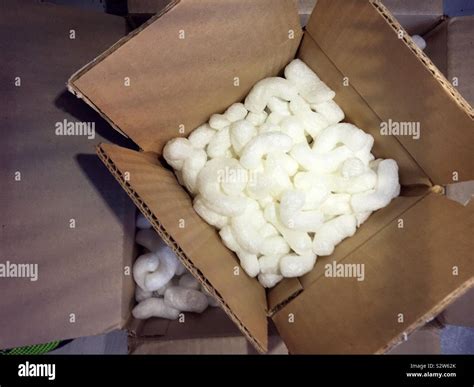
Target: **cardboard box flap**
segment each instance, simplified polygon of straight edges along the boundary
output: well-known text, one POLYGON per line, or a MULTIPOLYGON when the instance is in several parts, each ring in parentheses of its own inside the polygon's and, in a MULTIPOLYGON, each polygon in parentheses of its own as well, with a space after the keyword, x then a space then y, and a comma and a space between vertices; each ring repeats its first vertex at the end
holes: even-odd
POLYGON ((472 108, 416 45, 383 5, 374 1, 342 0, 319 0, 307 26, 307 31, 339 70, 382 120, 380 129, 389 134, 394 134, 400 142, 414 158, 434 183, 443 184, 452 182, 454 177, 461 181, 474 179, 474 166, 472 162, 472 144, 474 140, 474 113, 472 108), (396 134, 403 130, 406 134, 396 134))
POLYGON ((212 114, 225 110, 229 105, 244 98, 258 80, 278 73, 294 57, 302 34, 295 5, 292 0, 273 1, 265 0, 199 1, 183 0, 160 17, 156 17, 142 29, 115 45, 108 52, 72 77, 69 84, 72 91, 84 98, 113 124, 124 132, 144 150, 160 153, 165 143, 172 138, 188 134, 199 125, 207 121, 212 114))
POLYGON ((57 340, 100 334, 122 326, 124 310, 129 311, 128 305, 123 305, 121 295, 126 289, 123 268, 132 256, 135 209, 93 152, 93 143, 105 139, 100 135, 107 132, 107 123, 67 92, 64 84, 73 70, 79 66, 87 63, 126 33, 126 20, 121 17, 42 3, 35 0, 0 1, 0 49, 2 53, 0 98, 2 109, 0 120, 2 135, 0 158, 0 220, 0 349, 44 343, 57 340), (79 135, 62 135, 57 129, 66 131, 65 123, 73 126, 85 124, 92 132, 94 139, 79 135), (76 39, 70 39, 70 29, 76 32, 76 39))
POLYGON ((248 277, 240 268, 235 254, 223 245, 216 230, 201 219, 192 208, 192 201, 187 192, 180 186, 172 172, 161 165, 155 153, 137 152, 114 145, 102 144, 97 149, 99 156, 142 212, 150 221, 157 232, 176 253, 186 267, 202 284, 207 290, 219 300, 223 309, 260 352, 267 351, 267 337, 266 300, 265 291, 255 278, 248 277))
POLYGON ((336 95, 334 100, 341 108, 344 111, 345 117, 344 121, 352 123, 370 134, 374 137, 374 145, 372 152, 377 158, 391 158, 396 160, 399 168, 399 177, 401 185, 417 185, 421 184, 429 186, 431 183, 428 177, 417 163, 395 137, 391 136, 382 136, 380 133, 380 119, 352 85, 340 81, 344 79, 344 76, 310 36, 311 35, 305 34, 300 46, 298 53, 298 57, 302 60, 314 71, 318 74, 331 89, 335 91, 336 95))
MULTIPOLYGON (((368 353, 383 352, 402 339, 403 333, 408 334, 434 317, 467 288, 474 285, 474 263, 472 256, 474 241, 467 235, 474 226, 474 202, 465 207, 440 195, 429 194, 387 225, 369 240, 346 257, 341 263, 361 266, 351 266, 353 273, 363 270, 363 280, 359 281, 354 277, 330 277, 330 269, 294 300, 274 315, 273 319, 291 353, 368 353), (403 219, 403 228, 399 227, 399 219, 403 219)), ((349 266, 341 267, 339 274, 348 273, 349 266)))

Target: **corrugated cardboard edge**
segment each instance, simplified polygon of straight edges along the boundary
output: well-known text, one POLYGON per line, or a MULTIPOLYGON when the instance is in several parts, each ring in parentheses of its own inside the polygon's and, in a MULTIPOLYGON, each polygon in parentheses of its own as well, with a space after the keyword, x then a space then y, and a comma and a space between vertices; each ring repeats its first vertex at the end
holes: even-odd
POLYGON ((385 353, 403 341, 404 341, 406 336, 409 335, 419 328, 432 321, 450 304, 462 296, 466 293, 472 288, 474 288, 474 277, 471 277, 471 279, 467 281, 446 297, 427 313, 418 319, 403 332, 395 337, 384 346, 375 352, 377 354, 381 354, 385 353))
MULTIPOLYGON (((267 312, 267 316, 271 318, 272 316, 298 296, 304 291, 304 287, 299 278, 286 278, 283 280, 296 280, 296 288, 283 299, 279 302, 275 303, 271 308, 269 307, 267 312)), ((268 306, 270 306, 270 303, 268 297, 268 291, 267 294, 267 298, 268 306)))
MULTIPOLYGON (((379 348, 370 352, 374 354, 383 354, 390 350, 397 345, 406 340, 406 338, 416 330, 424 326, 428 323, 435 325, 442 329, 444 323, 442 319, 438 319, 438 315, 450 304, 467 293, 470 289, 474 289, 474 276, 469 277, 450 293, 410 325, 398 333, 391 339, 379 348)), ((440 186, 435 186, 428 191, 430 192, 421 197, 414 203, 404 210, 399 216, 413 208, 425 198, 431 195, 443 196, 443 199, 448 201, 451 200, 447 198, 440 189, 440 186)), ((470 208, 474 210, 474 202, 470 204, 470 208)), ((274 320, 273 320, 277 328, 278 330, 278 323, 274 320)), ((379 232, 385 228, 386 226, 379 230, 379 232)), ((361 244, 359 247, 363 246, 365 244, 361 244)), ((293 354, 297 354, 296 352, 292 352, 293 354)))
POLYGON ((113 45, 90 62, 88 63, 71 75, 66 84, 67 90, 90 106, 116 130, 124 136, 128 138, 128 136, 104 113, 86 96, 77 88, 74 82, 83 74, 106 58, 129 40, 138 34, 151 24, 156 20, 168 12, 178 4, 181 0, 173 0, 159 12, 138 28, 133 31, 126 36, 122 38, 113 45))
POLYGON ((396 32, 403 31, 403 35, 400 39, 404 41, 407 46, 433 76, 442 86, 443 88, 466 114, 472 119, 474 119, 474 110, 459 92, 446 78, 427 56, 414 42, 401 25, 385 6, 378 0, 370 0, 370 3, 392 28, 396 32))
POLYGON ((250 332, 242 323, 225 302, 221 296, 207 280, 204 276, 193 264, 178 245, 173 239, 137 193, 133 189, 129 183, 127 182, 113 162, 99 144, 96 149, 98 155, 101 160, 120 184, 143 214, 150 222, 155 230, 164 241, 176 254, 179 258, 182 264, 192 273, 194 277, 198 279, 207 292, 217 299, 221 307, 237 326, 245 336, 260 353, 265 353, 266 349, 254 338, 250 332))

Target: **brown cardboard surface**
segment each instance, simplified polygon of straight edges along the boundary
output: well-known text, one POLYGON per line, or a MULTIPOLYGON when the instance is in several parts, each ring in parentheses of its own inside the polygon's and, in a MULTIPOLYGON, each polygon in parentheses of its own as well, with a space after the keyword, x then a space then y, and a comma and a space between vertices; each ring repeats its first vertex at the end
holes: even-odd
POLYGON ((398 219, 403 219, 403 213, 423 198, 418 196, 406 197, 401 196, 394 199, 388 206, 373 213, 369 218, 357 231, 354 236, 346 239, 339 244, 332 255, 327 257, 318 257, 315 267, 311 272, 300 278, 303 288, 308 288, 317 280, 324 275, 325 265, 334 261, 339 263, 348 257, 358 248, 366 243, 381 230, 388 225, 398 221, 398 219))
POLYGON ((448 79, 452 81, 455 76, 458 82, 457 89, 470 104, 474 106, 474 27, 474 16, 464 16, 462 17, 456 17, 448 19, 448 35, 447 39, 448 55, 447 61, 448 75, 448 79))
POLYGON ((183 319, 173 321, 155 318, 144 320, 135 320, 139 323, 134 325, 132 336, 140 338, 161 336, 165 336, 166 340, 223 337, 239 336, 243 337, 241 332, 221 308, 215 307, 210 307, 203 314, 185 313, 183 319))
POLYGON ((429 32, 424 36, 426 43, 425 53, 445 76, 449 81, 449 75, 447 69, 447 28, 448 24, 447 21, 444 21, 435 28, 429 32))
MULTIPOLYGON (((168 322, 167 328, 161 337, 156 335, 156 324, 159 319, 152 319, 145 321, 145 325, 152 325, 143 330, 141 335, 130 335, 128 341, 130 354, 255 354, 259 353, 254 347, 240 332, 220 308, 211 308, 201 315, 186 313, 186 321, 181 323, 177 321, 168 322), (143 335, 149 327, 151 336, 143 335)), ((286 346, 278 335, 273 324, 270 320, 267 354, 289 354, 286 346)))
POLYGON ((351 81, 346 87, 343 82, 344 76, 310 36, 305 34, 297 56, 301 59, 319 75, 336 93, 335 100, 343 110, 345 114, 345 121, 353 123, 367 132, 374 136, 374 143, 373 152, 377 157, 386 158, 392 158, 396 160, 399 167, 400 182, 404 185, 409 185, 420 184, 431 185, 427 176, 412 157, 407 153, 405 149, 394 136, 382 136, 379 129, 381 120, 373 110, 352 85, 351 81))
POLYGON ((174 249, 183 263, 206 288, 221 301, 221 305, 242 331, 257 348, 263 351, 267 349, 267 328, 265 291, 255 278, 250 278, 241 269, 239 275, 234 275, 234 268, 239 265, 235 255, 222 244, 216 230, 201 219, 193 209, 190 197, 177 181, 173 173, 161 165, 156 154, 133 151, 125 148, 102 143, 98 150, 98 154, 139 208, 152 223, 155 229, 170 247, 174 249))
POLYGON ((404 228, 399 228, 397 220, 392 221, 369 240, 346 257, 343 262, 365 264, 365 281, 358 281, 353 278, 334 278, 322 276, 290 303, 273 316, 273 320, 291 353, 373 353, 384 352, 400 340, 403 333, 409 334, 415 329, 438 314, 452 299, 474 284, 473 240, 465 237, 465 230, 472 229, 474 218, 474 204, 465 207, 440 195, 430 194, 403 213, 404 228), (453 275, 453 266, 458 266, 458 275, 453 275), (403 313, 403 321, 399 320, 399 313, 403 313))
POLYGON ((235 0, 223 2, 208 0, 197 2, 183 0, 165 14, 133 35, 133 39, 126 40, 115 46, 113 50, 93 63, 71 79, 70 86, 81 96, 86 96, 89 102, 144 150, 160 153, 165 143, 170 139, 190 132, 208 119, 211 114, 222 111, 231 104, 244 98, 251 88, 258 80, 278 73, 294 57, 302 34, 293 0, 275 2, 270 0, 235 0), (130 78, 130 86, 124 86, 124 77, 130 78), (293 38, 289 40, 289 30, 293 30, 293 38), (238 87, 233 83, 238 79, 238 87))
POLYGON ((278 309, 290 300, 298 295, 303 289, 302 285, 299 278, 285 278, 280 282, 273 288, 267 290, 268 313, 270 316, 278 309))
POLYGON ((426 38, 427 44, 427 54, 446 76, 449 81, 457 81, 456 87, 466 100, 472 105, 474 104, 474 54, 472 48, 474 44, 474 16, 462 16, 448 19, 428 34, 426 38))
POLYGON ((440 184, 452 182, 453 171, 457 172, 461 181, 474 178, 474 167, 471 156, 471 145, 474 141, 474 112, 469 105, 406 34, 399 40, 397 33, 402 28, 381 4, 354 0, 319 0, 308 24, 307 31, 339 70, 350 79, 350 83, 383 121, 393 120, 399 122, 419 122, 421 127, 421 137, 417 140, 407 136, 397 136, 398 140, 414 158, 434 183, 440 184))
POLYGON ((33 282, 26 278, 0 278, 0 349, 101 333, 120 327, 128 316, 130 297, 122 299, 128 279, 123 276, 124 266, 130 264, 133 248, 134 207, 94 154, 94 142, 102 140, 114 141, 118 139, 108 135, 108 125, 94 112, 68 93, 64 85, 73 70, 89 61, 126 33, 124 18, 24 0, 20 2, 2 1, 0 7, 0 49, 2 53, 0 102, 2 107, 0 122, 2 133, 0 167, 0 263, 38 264, 38 280, 33 282), (55 124, 65 119, 71 122, 95 122, 96 138, 90 140, 83 136, 55 136, 55 124), (75 29, 76 39, 69 39, 70 29, 75 29), (15 77, 21 77, 21 87, 15 87, 15 77), (21 181, 14 180, 16 171, 21 172, 21 181), (76 220, 75 228, 70 228, 70 219, 76 220))
MULTIPOLYGON (((256 355, 258 353, 243 336, 239 337, 221 337, 199 338, 183 340, 170 340, 161 338, 151 339, 130 338, 129 342, 129 353, 134 355, 147 354, 211 354, 215 355, 222 354, 249 354, 256 355)), ((267 354, 277 354, 281 355, 288 354, 288 350, 282 340, 274 335, 269 338, 269 348, 267 354)))

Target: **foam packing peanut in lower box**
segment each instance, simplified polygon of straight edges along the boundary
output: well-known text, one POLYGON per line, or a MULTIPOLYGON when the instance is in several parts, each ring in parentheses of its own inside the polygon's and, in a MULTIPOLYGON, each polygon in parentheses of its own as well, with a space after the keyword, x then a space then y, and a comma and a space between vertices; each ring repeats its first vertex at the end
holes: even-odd
MULTIPOLYGON (((178 178, 194 198, 193 208, 206 222, 217 228, 224 245, 236 253, 242 267, 249 276, 256 277, 265 288, 273 287, 285 277, 296 277, 304 275, 313 269, 318 255, 323 256, 332 254, 336 246, 346 238, 351 237, 373 212, 389 204, 392 199, 399 195, 398 166, 394 160, 376 160, 371 152, 375 138, 351 123, 342 123, 344 113, 334 100, 335 94, 303 61, 296 59, 285 67, 284 77, 270 77, 257 82, 242 103, 234 103, 223 114, 213 114, 208 123, 203 124, 190 134, 189 139, 180 138, 169 141, 163 151, 164 159, 174 168, 178 178)), ((202 297, 194 295, 196 284, 186 290, 165 290, 165 304, 183 310, 183 305, 174 297, 197 300, 202 297)), ((149 263, 141 263, 137 270, 148 278, 155 265, 154 257, 149 263)), ((189 277, 183 277, 181 284, 192 282, 189 277)), ((137 297, 144 298, 149 293, 139 293, 137 297)))
POLYGON ((175 253, 171 250, 151 227, 151 224, 145 222, 143 215, 138 215, 137 220, 137 227, 136 242, 148 251, 137 258, 132 269, 133 277, 136 283, 135 298, 137 304, 132 311, 132 315, 138 319, 147 319, 153 317, 163 318, 172 320, 177 319, 182 312, 202 313, 209 306, 218 306, 218 302, 202 288, 200 284, 186 269, 180 262, 175 253))

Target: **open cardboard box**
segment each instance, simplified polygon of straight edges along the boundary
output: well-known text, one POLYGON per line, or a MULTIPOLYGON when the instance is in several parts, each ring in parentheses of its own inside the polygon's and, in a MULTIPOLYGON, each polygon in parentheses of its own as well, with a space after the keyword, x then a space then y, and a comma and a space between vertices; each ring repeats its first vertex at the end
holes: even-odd
MULTIPOLYGON (((140 152, 109 144, 100 144, 97 149, 99 156, 167 244, 174 249, 183 263, 212 295, 218 298, 222 307, 258 351, 265 352, 268 346, 268 316, 273 320, 290 353, 378 353, 386 351, 403 337, 433 317, 474 284, 473 242, 463 231, 472 227, 474 205, 463 206, 446 198, 440 185, 474 178, 471 147, 474 130, 473 110, 424 54, 419 50, 384 6, 376 1, 350 0, 319 0, 304 32, 300 29, 297 11, 292 1, 203 1, 198 3, 186 0, 171 4, 142 27, 120 41, 70 78, 69 89, 103 115, 113 127, 125 133, 141 148, 140 152), (194 212, 190 198, 161 158, 162 147, 170 138, 187 135, 211 115, 244 98, 257 80, 278 74, 295 57, 302 58, 336 93, 336 101, 346 113, 346 119, 375 136, 374 155, 394 159, 399 163, 402 194, 387 207, 373 214, 354 236, 340 244, 332 256, 319 258, 313 271, 298 279, 286 279, 268 292, 241 270, 239 275, 234 275, 239 260, 221 243, 217 232, 194 212), (333 261, 365 264, 365 280, 324 277, 324 265, 333 261), (416 140, 408 136, 382 136, 379 129, 381 121, 419 122, 422 136, 416 140)), ((143 322, 140 331, 152 336, 159 331, 160 319, 143 322)), ((132 305, 133 286, 130 277, 120 297, 132 305)))

